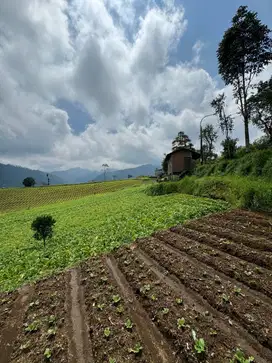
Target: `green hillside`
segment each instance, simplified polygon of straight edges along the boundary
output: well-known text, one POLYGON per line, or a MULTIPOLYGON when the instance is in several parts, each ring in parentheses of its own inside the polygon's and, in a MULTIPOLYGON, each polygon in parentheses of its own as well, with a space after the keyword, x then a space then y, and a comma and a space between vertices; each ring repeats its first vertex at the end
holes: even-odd
POLYGON ((231 160, 220 158, 215 161, 207 163, 203 165, 199 165, 195 170, 194 174, 199 177, 208 176, 219 176, 232 175, 256 177, 260 177, 264 178, 269 181, 272 181, 272 148, 269 149, 252 151, 248 153, 244 150, 241 150, 241 152, 237 152, 236 158, 231 160))

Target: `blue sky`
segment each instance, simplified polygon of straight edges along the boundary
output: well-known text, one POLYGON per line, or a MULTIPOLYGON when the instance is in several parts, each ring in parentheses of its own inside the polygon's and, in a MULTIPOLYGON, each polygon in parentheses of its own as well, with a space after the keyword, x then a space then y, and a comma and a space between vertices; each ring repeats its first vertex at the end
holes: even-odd
MULTIPOLYGON (((100 170, 103 163, 107 163, 113 168, 126 168, 148 163, 159 164, 164 154, 171 149, 171 141, 181 129, 190 136, 195 146, 199 147, 199 120, 211 110, 210 102, 220 92, 225 92, 227 99, 227 112, 234 114, 238 111, 232 96, 232 89, 224 85, 217 73, 216 50, 225 30, 230 26, 231 20, 240 5, 248 5, 250 10, 258 11, 260 20, 272 28, 272 0, 248 0, 241 3, 235 0, 102 0, 55 0, 40 2, 38 7, 36 0, 1 0, 0 25, 3 33, 0 37, 0 162, 47 170, 65 169, 79 167, 100 170)), ((234 136, 238 138, 241 145, 245 142, 242 120, 236 116, 234 136)), ((272 66, 268 66, 258 79, 266 79, 272 74, 272 66)), ((251 140, 261 135, 259 131, 250 127, 251 140)), ((217 118, 211 118, 205 122, 211 122, 217 127, 217 118)), ((220 151, 220 137, 216 148, 220 151)))

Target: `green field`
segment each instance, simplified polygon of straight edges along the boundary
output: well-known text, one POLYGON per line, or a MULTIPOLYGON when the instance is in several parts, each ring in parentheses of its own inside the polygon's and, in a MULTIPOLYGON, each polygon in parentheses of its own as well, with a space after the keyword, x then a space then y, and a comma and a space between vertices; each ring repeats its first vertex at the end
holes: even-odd
MULTIPOLYGON (((90 195, 81 199, 52 204, 35 208, 8 212, 0 215, 0 290, 5 291, 13 289, 28 281, 34 280, 53 273, 72 265, 79 261, 99 252, 108 251, 122 244, 130 242, 137 238, 149 235, 156 230, 163 229, 182 222, 188 219, 228 208, 228 203, 185 195, 176 194, 154 197, 147 196, 144 192, 145 186, 120 190, 113 193, 90 195), (57 220, 54 236, 43 249, 42 243, 33 239, 30 227, 32 220, 39 215, 50 214, 57 220)), ((36 193, 36 188, 28 191, 30 192, 36 193)), ((18 201, 17 205, 22 206, 22 202, 18 201)))
POLYGON ((111 192, 122 189, 127 187, 138 186, 144 183, 148 183, 150 180, 138 179, 131 179, 127 180, 90 183, 73 185, 60 185, 47 187, 23 188, 18 188, 0 189, 0 214, 7 211, 24 209, 51 204, 58 202, 78 199, 93 194, 97 194, 107 192, 111 192))

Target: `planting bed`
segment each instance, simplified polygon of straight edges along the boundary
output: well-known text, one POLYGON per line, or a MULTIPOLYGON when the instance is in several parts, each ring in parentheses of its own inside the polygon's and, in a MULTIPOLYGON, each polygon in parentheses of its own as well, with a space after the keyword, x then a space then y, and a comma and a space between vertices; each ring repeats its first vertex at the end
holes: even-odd
POLYGON ((254 357, 254 363, 272 363, 272 344, 271 247, 271 217, 240 211, 235 211, 206 217, 169 230, 155 233, 150 237, 137 240, 131 245, 118 249, 110 255, 92 258, 70 270, 8 294, 0 294, 0 363, 46 362, 89 363, 122 363, 126 362, 153 363, 175 363, 190 362, 228 363, 253 362, 248 357, 254 357), (243 232, 247 238, 238 239, 243 232), (230 238, 225 234, 232 230, 230 238), (254 240, 260 241, 255 245, 254 240))

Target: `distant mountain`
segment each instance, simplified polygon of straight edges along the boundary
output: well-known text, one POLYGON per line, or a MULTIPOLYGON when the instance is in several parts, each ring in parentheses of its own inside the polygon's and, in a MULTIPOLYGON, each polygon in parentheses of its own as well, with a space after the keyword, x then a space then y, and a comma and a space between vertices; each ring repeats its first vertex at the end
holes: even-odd
MULTIPOLYGON (((138 167, 121 170, 109 171, 107 171, 106 176, 106 180, 111 180, 115 179, 118 180, 127 179, 129 174, 133 177, 144 176, 154 176, 155 174, 155 169, 158 167, 150 164, 146 164, 138 167)), ((104 173, 99 174, 94 180, 95 181, 103 181, 104 179, 104 173)))
POLYGON ((87 169, 77 168, 74 168, 63 171, 55 171, 51 173, 51 174, 56 176, 64 180, 65 183, 70 184, 82 183, 87 182, 94 179, 94 178, 100 174, 100 172, 96 171, 92 171, 87 169))
MULTIPOLYGON (((47 185, 47 178, 46 173, 38 170, 33 170, 25 168, 19 166, 7 165, 0 163, 0 187, 23 187, 22 182, 26 177, 32 177, 36 180, 36 185, 47 185)), ((63 180, 57 176, 50 174, 49 179, 50 177, 50 184, 53 185, 60 184, 64 184, 63 180)))

